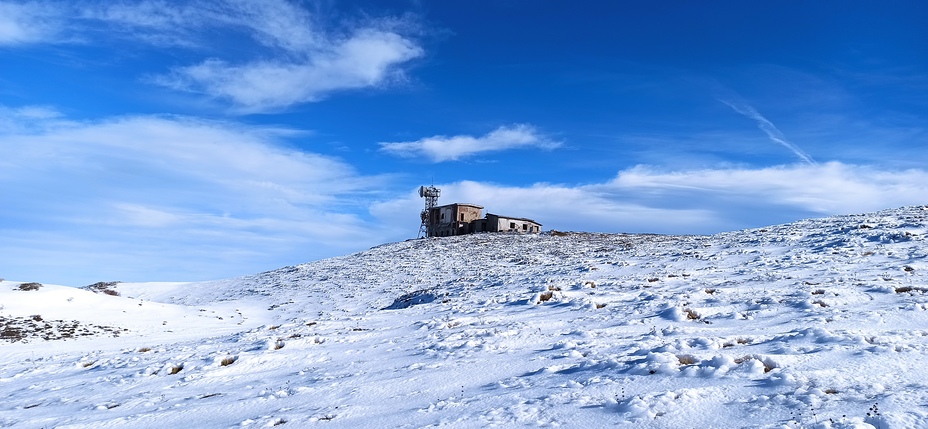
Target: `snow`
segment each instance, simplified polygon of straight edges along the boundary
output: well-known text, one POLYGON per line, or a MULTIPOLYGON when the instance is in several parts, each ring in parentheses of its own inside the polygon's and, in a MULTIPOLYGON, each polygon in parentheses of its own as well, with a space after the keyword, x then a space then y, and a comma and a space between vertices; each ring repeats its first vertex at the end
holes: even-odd
POLYGON ((235 279, 193 283, 123 283, 107 286, 112 292, 51 285, 20 291, 21 281, 0 281, 0 393, 0 426, 29 428, 298 427, 439 427, 472 428, 491 426, 709 428, 928 428, 928 374, 923 365, 928 352, 927 209, 918 206, 706 236, 547 233, 539 235, 483 234, 387 244, 364 252, 235 279))

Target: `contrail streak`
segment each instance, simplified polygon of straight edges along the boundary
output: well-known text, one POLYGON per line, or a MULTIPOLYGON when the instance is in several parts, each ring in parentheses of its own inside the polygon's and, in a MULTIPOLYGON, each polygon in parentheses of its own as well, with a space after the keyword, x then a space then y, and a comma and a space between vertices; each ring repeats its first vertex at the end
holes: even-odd
POLYGON ((798 157, 808 164, 815 165, 816 163, 812 158, 798 147, 787 140, 783 133, 778 130, 775 125, 764 117, 751 106, 719 99, 719 101, 729 106, 738 113, 756 121, 758 126, 772 141, 781 145, 787 148, 791 151, 798 157))

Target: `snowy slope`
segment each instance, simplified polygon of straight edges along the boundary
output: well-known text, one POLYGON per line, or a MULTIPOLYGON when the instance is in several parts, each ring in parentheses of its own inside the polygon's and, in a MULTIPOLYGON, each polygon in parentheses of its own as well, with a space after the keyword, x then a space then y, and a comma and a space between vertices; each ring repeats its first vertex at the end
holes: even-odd
POLYGON ((710 236, 613 235, 602 234, 478 235, 393 243, 355 254, 241 278, 202 283, 120 284, 110 287, 122 296, 48 285, 33 291, 19 291, 19 282, 0 282, 0 314, 6 324, 31 322, 36 333, 0 340, 0 426, 31 428, 296 427, 479 427, 496 426, 708 428, 928 428, 928 288, 927 209, 911 207, 869 214, 828 218, 710 236), (45 340, 35 326, 47 322, 67 327, 76 322, 89 335, 45 340))

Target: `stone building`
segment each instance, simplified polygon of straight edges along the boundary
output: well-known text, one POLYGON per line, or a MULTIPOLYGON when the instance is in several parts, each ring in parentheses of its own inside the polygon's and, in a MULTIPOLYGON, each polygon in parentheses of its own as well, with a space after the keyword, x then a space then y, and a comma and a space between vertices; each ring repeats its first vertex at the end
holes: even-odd
POLYGON ((428 208, 427 237, 439 237, 461 235, 482 232, 504 232, 537 233, 541 231, 541 224, 530 219, 497 215, 488 213, 486 217, 482 217, 483 206, 471 204, 456 203, 428 208))

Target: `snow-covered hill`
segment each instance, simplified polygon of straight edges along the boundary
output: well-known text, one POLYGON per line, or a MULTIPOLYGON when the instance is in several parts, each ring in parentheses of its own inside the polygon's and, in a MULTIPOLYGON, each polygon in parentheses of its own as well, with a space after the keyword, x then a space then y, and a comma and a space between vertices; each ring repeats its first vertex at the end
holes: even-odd
POLYGON ((303 427, 483 427, 492 426, 710 428, 928 428, 928 248, 928 209, 919 206, 706 236, 680 236, 549 233, 538 235, 477 235, 393 243, 355 254, 236 279, 197 283, 100 284, 94 290, 0 281, 0 426, 30 428, 303 427))

